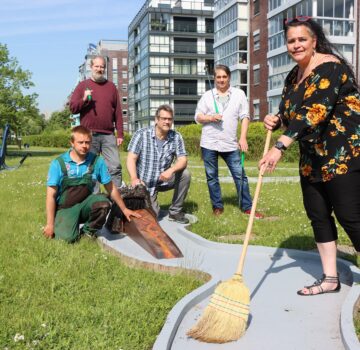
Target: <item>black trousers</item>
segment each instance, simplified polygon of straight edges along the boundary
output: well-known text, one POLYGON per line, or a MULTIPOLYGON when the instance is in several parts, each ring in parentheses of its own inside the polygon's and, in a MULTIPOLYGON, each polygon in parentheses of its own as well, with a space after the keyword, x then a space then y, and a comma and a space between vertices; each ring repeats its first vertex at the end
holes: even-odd
POLYGON ((330 181, 324 182, 311 183, 306 179, 301 176, 301 183, 304 205, 307 215, 311 222, 315 237, 316 243, 325 243, 337 240, 338 236, 337 231, 332 213, 334 213, 338 221, 350 238, 356 251, 360 252, 360 172, 355 172, 343 175, 339 175, 330 181))

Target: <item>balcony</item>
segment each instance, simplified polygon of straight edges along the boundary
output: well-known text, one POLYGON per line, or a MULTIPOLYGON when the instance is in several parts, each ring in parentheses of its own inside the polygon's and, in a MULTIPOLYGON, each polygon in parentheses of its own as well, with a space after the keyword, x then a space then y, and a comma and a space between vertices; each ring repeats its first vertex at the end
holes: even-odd
POLYGON ((188 43, 176 42, 175 40, 174 45, 173 53, 195 53, 193 54, 200 53, 199 51, 198 53, 197 43, 187 42, 188 43))
POLYGON ((175 85, 174 90, 174 95, 181 95, 192 96, 196 95, 197 97, 197 88, 195 87, 176 87, 175 85))
POLYGON ((191 96, 197 95, 197 80, 185 80, 175 79, 174 82, 174 95, 178 95, 191 96))
MULTIPOLYGON (((207 23, 204 25, 182 24, 172 24, 165 22, 161 22, 157 20, 154 20, 149 23, 149 30, 152 31, 166 32, 175 33, 181 33, 186 34, 184 33, 195 34, 214 34, 214 23, 209 24, 207 23)), ((136 43, 139 41, 138 39, 136 43)))

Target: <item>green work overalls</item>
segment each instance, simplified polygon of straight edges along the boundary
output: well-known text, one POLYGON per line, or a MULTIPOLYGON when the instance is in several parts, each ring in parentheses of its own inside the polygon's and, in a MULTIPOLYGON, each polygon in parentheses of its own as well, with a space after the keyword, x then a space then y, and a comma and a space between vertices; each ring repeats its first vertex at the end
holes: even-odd
POLYGON ((57 160, 60 164, 63 175, 61 186, 62 192, 58 201, 57 210, 55 220, 55 238, 64 240, 68 242, 74 242, 84 233, 95 236, 97 230, 101 229, 105 222, 106 216, 110 207, 110 202, 104 194, 93 194, 93 185, 92 174, 97 158, 95 156, 90 164, 87 173, 81 178, 69 178, 63 157, 58 157, 57 160), (82 222, 84 224, 80 233, 79 226, 82 222))

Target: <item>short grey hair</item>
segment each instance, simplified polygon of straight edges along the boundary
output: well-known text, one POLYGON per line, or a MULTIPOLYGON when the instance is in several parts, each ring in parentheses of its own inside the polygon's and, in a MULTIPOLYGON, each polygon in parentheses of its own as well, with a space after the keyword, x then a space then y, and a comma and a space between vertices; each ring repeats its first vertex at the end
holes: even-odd
POLYGON ((92 58, 91 58, 90 62, 90 66, 93 66, 94 60, 98 59, 102 59, 104 63, 105 68, 106 66, 106 60, 104 56, 98 55, 96 56, 92 58))

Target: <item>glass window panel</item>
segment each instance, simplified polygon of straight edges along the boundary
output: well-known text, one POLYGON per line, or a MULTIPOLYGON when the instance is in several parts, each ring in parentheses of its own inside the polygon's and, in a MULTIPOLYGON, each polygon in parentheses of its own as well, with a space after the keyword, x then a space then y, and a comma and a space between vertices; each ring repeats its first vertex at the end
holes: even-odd
POLYGON ((325 0, 324 3, 324 17, 333 17, 333 0, 325 0))
MULTIPOLYGON (((243 36, 239 37, 239 50, 247 50, 247 37, 243 36)), ((255 37, 254 35, 254 39, 255 41, 255 37)))
POLYGON ((344 0, 334 0, 335 4, 334 5, 334 16, 336 17, 343 18, 344 16, 344 0))
POLYGON ((243 84, 247 84, 247 71, 245 70, 241 70, 240 73, 240 78, 241 76, 240 83, 243 84))
POLYGON ((354 0, 345 0, 345 18, 354 19, 354 0))

